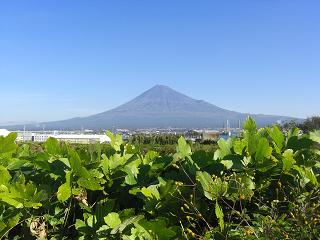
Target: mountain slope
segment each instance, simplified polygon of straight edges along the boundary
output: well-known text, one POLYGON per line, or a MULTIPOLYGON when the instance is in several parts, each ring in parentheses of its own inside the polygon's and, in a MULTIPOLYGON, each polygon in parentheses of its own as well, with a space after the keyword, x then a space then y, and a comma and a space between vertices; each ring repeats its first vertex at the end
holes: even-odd
MULTIPOLYGON (((190 128, 222 127, 225 121, 229 120, 231 126, 237 126, 239 120, 243 121, 249 114, 240 113, 223 109, 207 102, 193 99, 166 86, 160 85, 156 85, 132 100, 118 107, 111 110, 87 117, 81 118, 77 118, 61 121, 41 123, 38 127, 41 128, 44 124, 47 129, 78 129, 83 128, 96 129, 119 128, 150 128, 154 127, 161 128, 169 127, 190 128)), ((257 115, 251 114, 260 126, 274 123, 279 120, 291 120, 294 118, 280 116, 264 115, 257 115)), ((27 129, 37 129, 36 125, 28 125, 27 129)), ((21 127, 21 126, 9 127, 11 129, 21 127)))

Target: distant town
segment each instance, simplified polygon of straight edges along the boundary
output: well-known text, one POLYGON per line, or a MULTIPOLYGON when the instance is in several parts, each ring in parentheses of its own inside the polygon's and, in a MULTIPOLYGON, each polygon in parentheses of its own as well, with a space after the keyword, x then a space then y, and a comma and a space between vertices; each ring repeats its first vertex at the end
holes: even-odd
MULTIPOLYGON (((123 140, 127 140, 134 135, 138 134, 149 135, 175 135, 184 136, 188 140, 195 142, 201 140, 203 141, 208 140, 217 140, 220 138, 227 138, 231 136, 238 136, 241 131, 240 121, 238 128, 231 128, 228 121, 226 121, 223 128, 211 129, 207 128, 203 129, 171 128, 151 128, 131 130, 127 129, 113 129, 112 132, 118 134, 122 136, 123 140)), ((76 130, 72 131, 54 130, 28 130, 24 129, 22 130, 11 131, 17 133, 17 141, 24 142, 45 142, 48 138, 52 137, 58 139, 58 140, 72 143, 89 144, 98 142, 103 143, 110 143, 110 138, 105 134, 105 130, 101 131, 88 129, 76 130)), ((0 136, 6 136, 11 133, 6 129, 0 129, 0 136)))

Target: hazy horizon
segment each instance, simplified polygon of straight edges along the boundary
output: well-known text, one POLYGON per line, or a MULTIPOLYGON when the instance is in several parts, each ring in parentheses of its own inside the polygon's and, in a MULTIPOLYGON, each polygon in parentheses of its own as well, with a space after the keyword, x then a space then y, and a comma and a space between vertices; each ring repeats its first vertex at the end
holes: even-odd
POLYGON ((0 3, 0 84, 0 124, 51 121, 87 116, 112 109, 128 101, 157 84, 166 85, 195 99, 204 100, 225 109, 247 113, 280 115, 303 118, 320 114, 320 80, 320 37, 319 16, 320 3, 316 1, 249 1, 214 2, 210 1, 163 1, 159 2, 141 1, 101 1, 89 2, 85 1, 69 2, 12 1, 0 3))
MULTIPOLYGON (((140 127, 146 127, 152 124, 159 127, 165 124, 167 127, 172 124, 176 124, 176 120, 184 116, 182 125, 186 124, 190 126, 197 126, 201 122, 208 126, 207 119, 211 119, 212 126, 217 124, 217 120, 221 124, 227 120, 232 122, 238 126, 238 121, 243 121, 248 115, 252 115, 258 124, 274 123, 278 121, 292 121, 289 116, 274 115, 268 120, 264 119, 262 123, 260 118, 263 116, 267 117, 268 115, 261 113, 256 114, 254 113, 230 111, 219 107, 201 99, 195 99, 165 85, 158 84, 145 91, 129 101, 125 103, 97 114, 90 115, 90 119, 95 119, 93 125, 86 121, 79 124, 76 119, 84 119, 80 117, 75 117, 64 119, 62 125, 55 121, 47 121, 45 125, 38 127, 61 128, 70 127, 70 123, 64 120, 70 120, 73 127, 77 126, 82 128, 85 126, 91 128, 98 127, 102 124, 104 126, 110 125, 110 116, 117 121, 111 124, 115 125, 120 124, 120 128, 131 128, 138 124, 140 127), (194 116, 198 116, 196 122, 194 122, 195 119, 189 115, 189 120, 186 116, 191 113, 194 116), (144 118, 150 118, 152 116, 159 115, 150 121, 145 121, 144 118), (159 118, 164 118, 167 120, 159 122, 159 118), (104 116, 103 121, 98 115, 104 116), (172 114, 176 114, 174 118, 172 120, 172 114), (148 114, 142 117, 141 114, 148 114), (233 114, 237 114, 236 118, 233 114)), ((2 126, 21 126, 34 127, 42 122, 37 121, 31 122, 6 122, 2 126)), ((298 118, 294 121, 298 121, 302 118, 298 118)))

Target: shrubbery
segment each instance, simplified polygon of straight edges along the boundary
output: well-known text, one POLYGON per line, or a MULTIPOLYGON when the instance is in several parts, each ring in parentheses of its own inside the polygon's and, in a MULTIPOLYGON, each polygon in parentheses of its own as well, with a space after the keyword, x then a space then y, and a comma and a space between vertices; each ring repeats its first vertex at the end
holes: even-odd
POLYGON ((132 145, 122 141, 121 136, 109 134, 113 150, 105 153, 99 144, 85 151, 75 149, 52 138, 45 143, 43 150, 27 144, 18 147, 15 143, 16 134, 0 138, 0 238, 9 239, 32 239, 37 238, 60 239, 103 239, 146 240, 157 239, 161 240, 180 239, 316 239, 320 234, 320 194, 319 189, 320 159, 320 130, 300 137, 297 129, 291 129, 286 137, 277 127, 258 129, 250 117, 245 123, 242 137, 218 141, 219 148, 213 155, 204 151, 193 152, 184 139, 180 138, 174 154, 163 156, 154 151, 143 154, 132 145))

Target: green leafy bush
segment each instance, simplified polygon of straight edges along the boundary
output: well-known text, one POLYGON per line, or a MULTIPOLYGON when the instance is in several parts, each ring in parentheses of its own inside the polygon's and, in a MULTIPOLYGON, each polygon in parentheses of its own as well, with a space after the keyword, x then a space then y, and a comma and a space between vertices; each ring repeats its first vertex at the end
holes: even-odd
POLYGON ((144 154, 133 146, 122 141, 121 136, 107 133, 111 140, 112 151, 106 152, 98 145, 76 150, 74 147, 51 138, 41 148, 29 144, 15 145, 16 133, 0 139, 0 239, 122 239, 126 240, 215 239, 316 239, 320 234, 320 194, 319 189, 320 159, 320 130, 299 136, 298 129, 291 129, 285 136, 277 127, 257 129, 254 119, 248 118, 245 123, 242 137, 218 141, 218 148, 213 154, 203 151, 192 152, 190 145, 181 137, 178 141, 175 153, 163 156, 152 150, 144 154))

